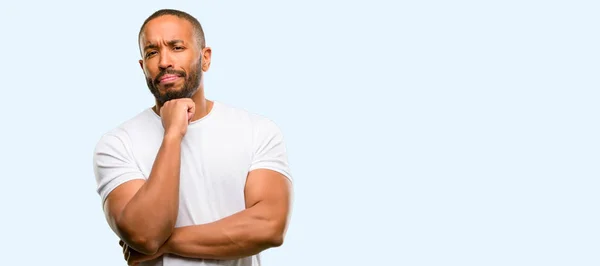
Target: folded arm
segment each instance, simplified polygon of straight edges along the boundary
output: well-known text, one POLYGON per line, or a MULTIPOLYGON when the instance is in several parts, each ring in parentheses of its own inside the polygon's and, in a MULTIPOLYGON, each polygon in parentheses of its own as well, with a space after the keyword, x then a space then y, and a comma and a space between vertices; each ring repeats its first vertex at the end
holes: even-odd
POLYGON ((182 138, 166 135, 163 140, 149 177, 147 181, 140 179, 131 180, 118 186, 108 195, 104 205, 108 223, 113 230, 127 245, 143 254, 153 254, 157 252, 160 246, 164 244, 171 234, 177 218, 179 198, 180 146, 182 138))
POLYGON ((288 222, 290 211, 292 189, 289 179, 276 171, 261 169, 250 171, 245 188, 246 209, 240 212, 211 223, 177 228, 175 229, 163 248, 164 252, 186 257, 194 258, 226 260, 254 255, 266 249, 282 245, 288 222))

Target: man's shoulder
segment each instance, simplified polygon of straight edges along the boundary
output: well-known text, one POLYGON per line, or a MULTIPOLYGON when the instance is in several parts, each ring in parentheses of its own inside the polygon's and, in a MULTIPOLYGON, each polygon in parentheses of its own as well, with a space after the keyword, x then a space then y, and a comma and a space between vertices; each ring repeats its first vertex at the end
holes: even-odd
POLYGON ((221 122, 244 132, 248 132, 253 135, 256 143, 262 143, 263 141, 275 138, 283 138, 283 132, 277 123, 267 115, 263 114, 243 108, 221 103, 218 103, 219 112, 218 112, 221 117, 221 122))
POLYGON ((160 120, 157 121, 156 115, 151 108, 146 108, 135 115, 131 117, 110 129, 103 134, 98 142, 105 142, 111 140, 117 139, 121 142, 126 142, 131 134, 135 134, 137 132, 143 132, 148 130, 152 127, 157 123, 160 123, 160 120))
POLYGON ((229 120, 235 120, 247 122, 249 125, 258 126, 262 124, 269 123, 273 123, 273 121, 268 117, 262 114, 237 106, 231 105, 226 103, 220 102, 215 101, 215 105, 217 105, 220 111, 219 110, 220 115, 229 120))

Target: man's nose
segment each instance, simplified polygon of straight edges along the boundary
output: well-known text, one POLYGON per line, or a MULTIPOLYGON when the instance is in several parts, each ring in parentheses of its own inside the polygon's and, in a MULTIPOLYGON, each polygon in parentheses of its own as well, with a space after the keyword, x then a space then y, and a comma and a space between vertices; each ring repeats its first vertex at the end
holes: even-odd
POLYGON ((159 68, 164 69, 171 68, 173 67, 171 58, 169 54, 167 54, 163 53, 162 55, 161 53, 159 64, 159 68))

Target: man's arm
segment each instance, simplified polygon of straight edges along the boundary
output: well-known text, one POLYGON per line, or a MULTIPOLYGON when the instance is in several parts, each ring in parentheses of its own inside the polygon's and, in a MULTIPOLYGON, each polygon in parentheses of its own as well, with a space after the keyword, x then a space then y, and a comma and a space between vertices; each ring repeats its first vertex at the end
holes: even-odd
POLYGON ((129 181, 115 188, 107 197, 104 206, 109 224, 115 233, 130 247, 144 254, 153 254, 169 237, 174 227, 178 212, 180 157, 180 149, 181 138, 166 135, 159 150, 150 175, 147 181, 139 179, 129 181))
MULTIPOLYGON (((179 201, 181 142, 186 132, 188 123, 195 110, 194 102, 189 99, 179 99, 166 102, 160 111, 165 133, 150 174, 147 180, 131 180, 116 187, 106 198, 104 205, 105 213, 109 224, 113 230, 126 245, 143 254, 155 254, 169 237, 174 229, 178 213, 179 201)), ((111 160, 105 168, 115 167, 115 160, 111 160)), ((105 154, 103 158, 111 157, 110 154, 105 154)), ((130 165, 134 162, 128 161, 124 164, 130 165)))
POLYGON ((288 222, 290 211, 292 188, 289 179, 276 171, 260 169, 249 172, 245 189, 246 209, 242 211, 212 223, 176 228, 162 249, 163 252, 191 258, 214 259, 234 259, 254 255, 266 249, 282 245, 288 222))

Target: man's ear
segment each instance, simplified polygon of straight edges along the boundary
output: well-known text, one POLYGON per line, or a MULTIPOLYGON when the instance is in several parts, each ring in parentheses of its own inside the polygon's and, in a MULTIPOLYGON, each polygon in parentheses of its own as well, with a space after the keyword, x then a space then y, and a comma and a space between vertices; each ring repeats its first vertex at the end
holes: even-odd
POLYGON ((202 61, 203 61, 202 66, 202 70, 203 72, 207 72, 210 67, 211 61, 211 52, 212 52, 210 47, 206 47, 203 49, 202 58, 203 56, 202 61))
POLYGON ((140 66, 142 69, 143 70, 144 69, 143 64, 143 60, 140 59, 139 62, 140 66))

